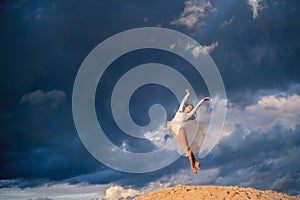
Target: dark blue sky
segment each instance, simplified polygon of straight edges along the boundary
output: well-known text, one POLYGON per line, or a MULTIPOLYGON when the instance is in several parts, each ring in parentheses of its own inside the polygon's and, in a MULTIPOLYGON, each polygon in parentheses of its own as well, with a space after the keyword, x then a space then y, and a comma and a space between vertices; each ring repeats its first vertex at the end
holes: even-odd
MULTIPOLYGON (((79 184, 84 183, 90 186, 116 184, 124 189, 131 187, 135 189, 150 188, 150 183, 160 183, 166 186, 180 184, 238 185, 263 189, 272 189, 294 195, 300 195, 300 165, 299 161, 300 149, 300 57, 300 26, 300 2, 296 0, 268 0, 264 1, 232 0, 202 0, 182 1, 178 0, 150 1, 98 1, 94 0, 82 1, 9 0, 0 2, 0 90, 1 94, 0 103, 0 183, 1 191, 9 191, 12 186, 24 191, 28 188, 40 188, 46 185, 74 184, 80 188, 79 184), (202 160, 203 172, 196 176, 190 174, 187 160, 183 156, 171 165, 158 171, 142 174, 125 173, 107 167, 94 158, 85 148, 79 138, 72 118, 72 90, 76 75, 82 62, 92 49, 107 38, 125 30, 147 26, 173 29, 188 35, 197 41, 207 49, 217 66, 223 79, 227 95, 227 116, 222 138, 212 152, 202 160)), ((108 117, 100 123, 109 131, 114 133, 109 137, 116 145, 136 151, 144 151, 156 148, 155 144, 147 140, 133 138, 120 132, 109 113, 109 106, 111 91, 114 84, 123 73, 137 65, 153 62, 161 63, 173 67, 189 78, 199 93, 199 98, 209 94, 202 79, 191 72, 189 64, 170 53, 150 49, 131 52, 117 59, 106 72, 102 79, 104 87, 98 88, 96 96, 96 106, 98 117, 108 117)), ((140 126, 149 123, 148 110, 151 105, 157 103, 161 104, 167 109, 168 119, 172 118, 179 103, 168 89, 157 85, 147 85, 138 89, 132 98, 132 117, 140 126)), ((38 193, 53 199, 56 194, 38 193)))

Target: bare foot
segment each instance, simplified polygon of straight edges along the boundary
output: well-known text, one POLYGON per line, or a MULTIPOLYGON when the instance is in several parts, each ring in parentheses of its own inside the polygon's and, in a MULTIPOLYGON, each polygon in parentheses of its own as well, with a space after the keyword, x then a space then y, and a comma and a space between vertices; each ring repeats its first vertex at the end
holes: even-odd
POLYGON ((197 170, 193 167, 191 167, 192 172, 195 174, 197 174, 197 170))
POLYGON ((201 170, 200 165, 200 163, 196 161, 195 164, 195 168, 196 166, 197 170, 201 170))

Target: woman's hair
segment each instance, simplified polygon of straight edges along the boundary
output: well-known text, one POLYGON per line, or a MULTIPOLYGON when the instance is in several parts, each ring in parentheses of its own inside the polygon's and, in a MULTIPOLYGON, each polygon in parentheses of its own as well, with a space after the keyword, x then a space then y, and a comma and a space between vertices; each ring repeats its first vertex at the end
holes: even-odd
MULTIPOLYGON (((196 111, 195 113, 187 120, 192 120, 196 119, 196 111)), ((183 107, 183 111, 184 111, 186 107, 190 105, 194 108, 194 105, 192 104, 185 104, 183 107)))

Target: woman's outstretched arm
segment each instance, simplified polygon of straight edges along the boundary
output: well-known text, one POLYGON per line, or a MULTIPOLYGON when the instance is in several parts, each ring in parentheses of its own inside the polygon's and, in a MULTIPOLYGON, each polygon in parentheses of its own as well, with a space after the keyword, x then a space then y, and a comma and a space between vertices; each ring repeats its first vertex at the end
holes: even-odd
POLYGON ((211 97, 206 97, 204 98, 199 102, 198 103, 192 110, 192 111, 188 113, 188 118, 192 116, 192 114, 193 116, 196 111, 204 102, 209 100, 210 98, 211 97))
POLYGON ((181 103, 178 110, 179 112, 183 112, 183 109, 184 105, 186 102, 190 94, 190 93, 189 89, 184 90, 186 91, 186 94, 181 103))

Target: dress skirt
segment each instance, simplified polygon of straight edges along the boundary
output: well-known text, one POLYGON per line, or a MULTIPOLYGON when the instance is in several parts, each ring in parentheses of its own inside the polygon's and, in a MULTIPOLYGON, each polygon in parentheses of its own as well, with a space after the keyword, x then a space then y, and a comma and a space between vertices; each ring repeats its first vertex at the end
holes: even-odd
POLYGON ((186 144, 184 140, 179 134, 179 128, 183 128, 186 134, 186 139, 188 144, 187 144, 193 152, 194 153, 200 152, 199 151, 205 137, 205 132, 206 126, 201 123, 197 120, 177 121, 172 120, 167 123, 167 128, 171 131, 172 131, 176 134, 175 137, 179 145, 178 146, 177 151, 180 155, 187 156, 185 148, 186 144))

